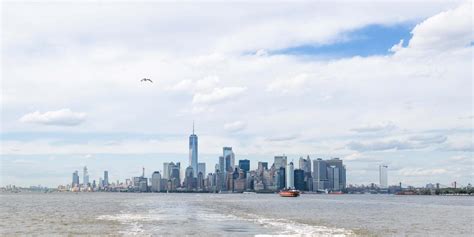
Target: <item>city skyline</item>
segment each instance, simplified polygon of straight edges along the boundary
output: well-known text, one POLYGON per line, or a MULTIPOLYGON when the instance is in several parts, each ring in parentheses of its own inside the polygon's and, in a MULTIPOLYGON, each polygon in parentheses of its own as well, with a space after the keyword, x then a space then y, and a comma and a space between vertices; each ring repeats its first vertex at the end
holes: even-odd
POLYGON ((194 169, 199 162, 205 162, 209 171, 226 146, 232 147, 235 160, 249 159, 253 170, 257 161, 272 163, 274 155, 286 155, 298 167, 299 156, 315 158, 340 157, 349 168, 346 177, 354 183, 379 183, 378 164, 388 165, 390 174, 389 182, 400 182, 417 186, 438 182, 444 184, 457 183, 466 185, 472 181, 473 150, 472 69, 472 5, 470 1, 445 1, 379 2, 357 2, 340 4, 306 3, 251 4, 243 2, 230 5, 219 3, 203 3, 199 7, 184 4, 142 3, 85 3, 72 6, 65 3, 38 4, 5 2, 2 17, 2 39, 1 116, 1 187, 8 184, 57 186, 74 171, 87 166, 90 177, 98 177, 104 169, 119 177, 135 176, 131 170, 156 169, 166 161, 178 161, 186 168, 190 158, 196 158, 194 169), (192 155, 188 138, 193 119, 199 127, 199 156, 192 155), (141 82, 144 77, 153 80, 141 82))

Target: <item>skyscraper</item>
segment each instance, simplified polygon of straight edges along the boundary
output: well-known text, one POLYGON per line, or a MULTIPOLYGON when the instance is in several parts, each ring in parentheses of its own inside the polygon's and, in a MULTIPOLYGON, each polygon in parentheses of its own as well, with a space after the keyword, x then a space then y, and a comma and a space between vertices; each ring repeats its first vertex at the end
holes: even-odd
POLYGON ((290 189, 295 187, 294 184, 294 167, 293 162, 291 162, 287 165, 286 172, 286 188, 290 189))
POLYGON ((225 172, 232 172, 234 171, 235 161, 235 156, 232 150, 232 147, 223 147, 223 154, 225 165, 225 172))
POLYGON ((225 171, 225 161, 223 156, 219 156, 219 165, 218 163, 219 170, 221 173, 225 171))
POLYGON ((312 174, 313 180, 313 190, 316 191, 325 189, 325 183, 326 183, 328 179, 327 172, 327 165, 326 161, 322 160, 323 159, 319 158, 315 160, 313 160, 313 176, 312 174))
POLYGON ((309 157, 308 155, 306 159, 302 157, 299 158, 299 169, 301 169, 306 173, 310 173, 311 171, 311 161, 309 157))
POLYGON ((345 189, 346 185, 346 170, 342 160, 338 158, 331 158, 333 159, 326 160, 327 165, 330 166, 334 166, 338 168, 338 179, 339 185, 338 183, 339 189, 339 190, 344 189, 345 189))
POLYGON ((258 170, 263 172, 263 170, 267 170, 268 168, 268 162, 258 162, 258 170))
POLYGON ((284 156, 276 156, 274 157, 274 161, 275 169, 277 169, 282 168, 280 167, 286 168, 287 164, 287 156, 283 155, 284 156))
POLYGON ((191 167, 192 167, 194 172, 193 173, 194 177, 197 177, 198 163, 198 138, 196 134, 195 136, 194 129, 194 121, 193 124, 193 133, 190 135, 189 140, 189 163, 191 167))
POLYGON ((305 171, 302 169, 295 169, 294 172, 294 185, 295 189, 302 191, 306 189, 305 187, 305 185, 306 187, 304 178, 305 176, 305 171))
POLYGON ((239 160, 239 168, 243 170, 245 172, 249 172, 250 170, 250 160, 244 159, 246 160, 239 160))
POLYGON ((198 174, 201 173, 202 173, 203 177, 206 173, 206 163, 198 163, 198 174))
POLYGON ((152 175, 151 184, 151 191, 154 192, 160 192, 161 190, 161 175, 159 171, 155 171, 152 175))
POLYGON ((109 182, 108 171, 104 171, 104 173, 103 186, 107 187, 108 185, 109 187, 109 182))
POLYGON ((87 167, 85 166, 83 170, 83 182, 84 186, 88 186, 89 182, 89 177, 87 167))
POLYGON ((79 177, 77 169, 76 172, 75 170, 72 176, 72 187, 76 187, 79 186, 79 177))
POLYGON ((384 189, 388 188, 388 175, 387 171, 388 167, 387 165, 379 165, 379 176, 380 188, 384 189))
POLYGON ((338 191, 341 190, 340 176, 340 172, 341 170, 336 166, 332 165, 327 167, 327 171, 329 184, 329 187, 326 188, 329 190, 334 190, 338 191))
POLYGON ((168 180, 170 175, 170 169, 169 167, 170 163, 166 162, 164 162, 163 165, 163 173, 162 178, 168 180))

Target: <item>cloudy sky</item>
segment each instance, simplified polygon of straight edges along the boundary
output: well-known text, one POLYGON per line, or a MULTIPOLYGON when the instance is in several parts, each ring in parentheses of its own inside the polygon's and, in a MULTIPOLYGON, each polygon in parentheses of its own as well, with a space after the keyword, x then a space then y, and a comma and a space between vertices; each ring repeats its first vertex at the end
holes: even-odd
POLYGON ((128 178, 140 174, 142 165, 150 172, 161 169, 164 161, 180 161, 188 165, 188 139, 194 119, 199 140, 199 159, 207 163, 207 171, 212 171, 223 146, 232 146, 237 159, 250 159, 253 168, 259 160, 272 161, 274 155, 286 154, 295 161, 301 156, 328 158, 341 157, 347 167, 348 184, 378 183, 378 164, 389 165, 389 183, 420 185, 437 182, 449 186, 454 180, 463 185, 473 181, 473 33, 471 1, 412 1, 280 2, 182 3, 148 1, 140 3, 106 1, 81 3, 63 2, 6 2, 2 3, 1 122, 1 184, 56 186, 71 182, 71 173, 87 165, 93 179, 98 179, 102 171, 108 169, 112 180, 128 178), (153 79, 153 83, 139 82, 144 77, 153 79))

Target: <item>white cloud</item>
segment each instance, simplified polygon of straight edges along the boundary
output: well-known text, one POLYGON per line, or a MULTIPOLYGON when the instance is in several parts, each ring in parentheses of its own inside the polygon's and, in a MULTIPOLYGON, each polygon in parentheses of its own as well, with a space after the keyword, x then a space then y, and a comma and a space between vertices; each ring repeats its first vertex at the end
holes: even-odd
POLYGON ((243 87, 225 87, 221 88, 215 88, 210 92, 209 93, 201 92, 196 93, 193 98, 193 103, 196 104, 212 104, 222 102, 227 100, 232 99, 240 95, 244 92, 245 92, 247 88, 243 87))
POLYGON ((457 49, 469 46, 474 39, 472 32, 474 30, 472 22, 472 4, 468 2, 454 9, 448 10, 431 17, 419 24, 412 30, 413 37, 409 40, 408 48, 415 50, 437 51, 442 50, 457 49))
POLYGON ((298 75, 288 79, 278 80, 272 82, 268 85, 267 90, 271 92, 276 92, 285 94, 291 92, 299 91, 303 89, 306 86, 310 79, 308 75, 306 74, 300 74, 298 75))
POLYGON ((245 122, 241 121, 236 121, 228 123, 227 122, 224 126, 224 129, 227 131, 232 132, 236 132, 241 131, 246 128, 247 124, 245 122))
POLYGON ((409 149, 422 148, 422 147, 416 145, 405 141, 394 140, 390 140, 388 141, 378 141, 365 143, 357 142, 352 142, 348 144, 348 147, 353 150, 362 152, 365 151, 374 151, 395 150, 405 150, 409 149))
POLYGON ((399 174, 403 176, 429 176, 440 175, 448 173, 448 170, 441 168, 428 169, 418 168, 404 168, 400 170, 399 169, 399 174))
POLYGON ((74 112, 69 109, 62 109, 55 111, 49 111, 42 113, 38 111, 26 114, 20 118, 20 121, 24 123, 33 123, 46 125, 69 126, 75 126, 80 124, 84 122, 86 118, 86 114, 84 113, 74 112))
POLYGON ((394 124, 390 122, 386 123, 370 125, 367 125, 360 127, 352 129, 350 130, 361 133, 378 132, 385 132, 390 131, 396 128, 395 124, 394 124))

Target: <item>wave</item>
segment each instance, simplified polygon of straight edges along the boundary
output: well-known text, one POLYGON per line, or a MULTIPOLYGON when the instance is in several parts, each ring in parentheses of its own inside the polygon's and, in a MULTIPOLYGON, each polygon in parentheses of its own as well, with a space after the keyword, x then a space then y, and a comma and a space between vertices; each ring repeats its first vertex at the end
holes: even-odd
MULTIPOLYGON (((255 214, 245 214, 249 220, 269 228, 273 229, 278 228, 281 232, 277 235, 294 236, 336 236, 340 237, 347 236, 355 236, 355 233, 353 231, 342 228, 335 228, 323 226, 307 225, 309 224, 299 223, 291 220, 285 219, 266 218, 255 214)), ((273 235, 267 235, 263 234, 261 235, 255 235, 260 237, 265 236, 275 236, 273 235)))

